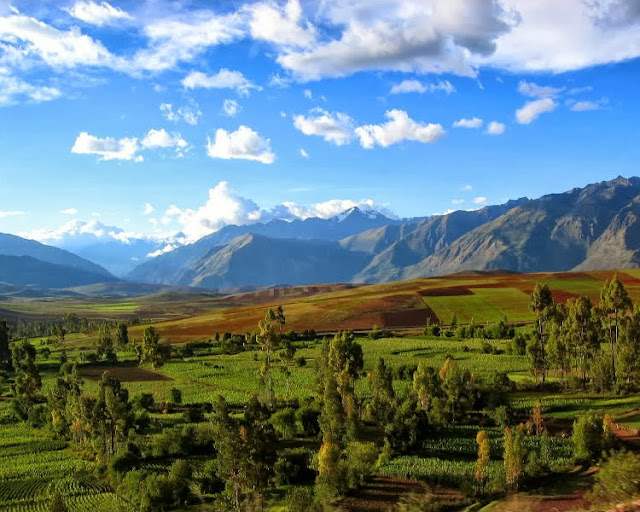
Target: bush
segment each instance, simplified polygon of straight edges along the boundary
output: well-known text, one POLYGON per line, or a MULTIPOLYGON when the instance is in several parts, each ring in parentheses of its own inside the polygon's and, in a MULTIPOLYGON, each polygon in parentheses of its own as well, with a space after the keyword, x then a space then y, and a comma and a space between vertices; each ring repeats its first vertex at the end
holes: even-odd
POLYGON ((317 437, 320 432, 320 427, 319 422, 320 412, 315 408, 308 406, 304 406, 297 410, 295 416, 300 428, 301 434, 305 437, 317 437))
POLYGON ((607 503, 616 503, 623 502, 637 496, 640 492, 640 456, 629 452, 618 452, 610 456, 595 475, 595 483, 593 489, 589 498, 596 502, 607 503))
POLYGON ((271 415, 270 422, 276 431, 284 440, 290 437, 295 433, 296 419, 294 410, 290 408, 286 408, 271 415))
POLYGON ((300 355, 297 359, 296 357, 296 365, 299 367, 303 367, 307 365, 307 361, 305 357, 301 356, 300 355))
POLYGON ((285 449, 280 451, 274 466, 274 478, 278 485, 296 485, 313 481, 316 473, 309 467, 313 455, 308 449, 302 448, 294 448, 292 449, 285 449))
POLYGON ((349 488, 357 488, 372 474, 375 468, 378 457, 378 450, 374 443, 358 442, 352 442, 347 445, 346 451, 346 472, 349 488))
POLYGON ((578 420, 574 422, 571 440, 574 448, 574 457, 576 461, 583 462, 594 460, 600 455, 603 447, 603 417, 595 413, 591 412, 580 416, 578 420))
POLYGON ((182 403, 182 393, 180 389, 176 388, 171 388, 170 393, 170 400, 172 404, 174 404, 178 405, 182 403))

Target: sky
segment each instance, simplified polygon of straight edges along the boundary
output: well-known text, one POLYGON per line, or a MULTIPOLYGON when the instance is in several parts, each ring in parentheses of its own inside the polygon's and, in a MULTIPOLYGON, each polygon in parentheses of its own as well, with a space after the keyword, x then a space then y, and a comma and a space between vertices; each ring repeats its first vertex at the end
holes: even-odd
POLYGON ((616 177, 640 174, 640 3, 636 0, 210 0, 78 1, 0 0, 0 230, 55 244, 67 237, 86 235, 127 239, 138 237, 165 238, 180 231, 188 243, 229 224, 245 224, 277 218, 329 217, 357 204, 401 218, 477 208, 524 196, 534 197, 616 177))

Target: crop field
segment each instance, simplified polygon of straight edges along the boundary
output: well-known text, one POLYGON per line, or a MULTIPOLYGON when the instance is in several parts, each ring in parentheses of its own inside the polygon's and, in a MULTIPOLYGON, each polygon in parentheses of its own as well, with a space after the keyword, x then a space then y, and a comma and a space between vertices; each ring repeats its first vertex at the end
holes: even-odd
MULTIPOLYGON (((0 429, 0 510, 15 512, 47 511, 53 493, 58 492, 70 510, 87 512, 117 510, 119 499, 102 483, 92 475, 93 463, 82 459, 68 449, 66 442, 53 440, 46 434, 23 426, 13 425, 3 425, 0 429)), ((0 401, 0 415, 5 406, 0 401)))

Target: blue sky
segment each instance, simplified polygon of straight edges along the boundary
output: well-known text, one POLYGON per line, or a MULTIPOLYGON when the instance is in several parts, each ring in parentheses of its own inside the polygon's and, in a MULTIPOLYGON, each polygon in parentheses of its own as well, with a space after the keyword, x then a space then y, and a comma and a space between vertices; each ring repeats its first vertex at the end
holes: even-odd
POLYGON ((639 174, 640 8, 635 0, 278 0, 173 2, 161 1, 0 1, 0 231, 25 235, 50 243, 82 234, 100 237, 164 237, 182 230, 189 242, 230 223, 244 224, 272 218, 328 217, 358 203, 408 218, 477 207, 523 196, 533 197, 615 177, 639 174))

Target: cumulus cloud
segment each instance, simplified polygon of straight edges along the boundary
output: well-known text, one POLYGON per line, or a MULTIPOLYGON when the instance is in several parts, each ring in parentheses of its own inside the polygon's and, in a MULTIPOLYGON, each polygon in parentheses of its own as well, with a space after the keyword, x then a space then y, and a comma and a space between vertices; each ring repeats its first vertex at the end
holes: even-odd
POLYGON ((26 212, 19 210, 0 210, 0 219, 11 217, 26 215, 26 212))
POLYGON ((356 200, 346 199, 332 199, 309 205, 303 205, 293 202, 285 202, 270 208, 262 208, 254 201, 237 194, 225 180, 209 190, 207 199, 202 206, 195 208, 182 208, 173 204, 163 215, 163 223, 170 225, 175 223, 180 231, 185 234, 187 241, 191 242, 219 230, 228 225, 245 225, 260 222, 267 222, 275 218, 291 221, 297 219, 304 219, 314 217, 328 219, 354 207, 358 207, 367 210, 376 210, 392 218, 397 218, 388 208, 375 202, 371 199, 356 200))
POLYGON ((117 139, 109 137, 105 138, 100 138, 85 132, 81 132, 76 139, 71 152, 77 154, 89 154, 98 155, 100 160, 106 161, 113 160, 119 160, 132 161, 138 163, 143 161, 143 157, 138 154, 140 147, 137 138, 125 138, 117 139))
POLYGON ((256 39, 287 47, 309 47, 316 39, 316 30, 314 26, 303 18, 303 12, 299 0, 289 0, 282 6, 269 2, 262 2, 251 5, 246 8, 250 14, 249 28, 251 36, 256 39))
POLYGON ((301 148, 300 151, 300 155, 304 158, 309 158, 309 154, 307 152, 304 148, 301 148))
POLYGON ((236 100, 230 99, 225 99, 223 102, 222 111, 225 116, 229 117, 233 117, 237 115, 242 109, 240 105, 236 100))
POLYGON ((595 110, 599 110, 607 103, 606 99, 602 99, 598 101, 587 101, 589 100, 582 101, 568 102, 571 111, 578 112, 591 111, 595 110))
POLYGON ((487 126, 485 133, 489 135, 503 135, 506 129, 505 124, 495 121, 491 121, 487 126))
POLYGON ((390 94, 415 93, 423 93, 441 91, 450 94, 456 91, 455 87, 448 81, 440 81, 433 83, 425 84, 417 80, 405 80, 391 87, 390 94))
POLYGON ((132 16, 118 7, 115 7, 105 1, 99 3, 92 1, 77 1, 68 11, 71 16, 86 23, 98 26, 111 25, 132 19, 132 16))
POLYGON ((60 211, 61 214, 68 215, 76 215, 78 212, 79 211, 75 208, 67 208, 69 209, 64 209, 60 211))
POLYGON ((243 159, 257 161, 266 164, 272 164, 275 160, 275 155, 271 149, 270 140, 260 137, 258 133, 247 126, 242 125, 234 132, 228 132, 223 129, 217 129, 215 136, 215 141, 208 137, 207 146, 207 155, 212 158, 231 159, 243 159))
POLYGON ((309 112, 309 116, 299 115, 294 116, 294 127, 306 135, 313 135, 323 137, 325 141, 341 146, 350 142, 353 136, 354 124, 352 119, 346 114, 338 112, 331 113, 320 108, 314 108, 309 112))
POLYGON ((159 256, 170 252, 178 248, 180 246, 176 244, 168 244, 155 251, 151 252, 147 254, 147 258, 154 258, 159 256))
POLYGON ((436 141, 444 136, 445 132, 441 124, 427 124, 417 122, 410 118, 405 111, 395 109, 386 112, 384 116, 390 120, 385 123, 377 125, 366 125, 356 128, 355 133, 359 137, 361 146, 367 149, 371 149, 376 145, 386 147, 405 140, 415 141, 425 143, 431 143, 436 141))
POLYGON ((141 146, 146 149, 161 148, 174 148, 179 157, 183 155, 183 151, 188 145, 179 133, 170 134, 164 129, 150 129, 141 142, 141 146))
POLYGON ((148 216, 154 213, 155 211, 155 207, 151 204, 148 202, 146 202, 144 206, 143 213, 143 215, 148 216))
POLYGON ((551 112, 557 107, 557 103, 552 98, 544 98, 536 100, 527 103, 521 108, 516 111, 516 118, 519 124, 529 124, 540 116, 541 114, 551 112))
POLYGON ((483 124, 483 120, 477 117, 474 117, 469 119, 463 118, 453 123, 453 127, 457 127, 473 129, 482 127, 483 124))
POLYGON ((474 198, 473 203, 477 205, 483 205, 487 203, 487 198, 482 196, 481 196, 474 198))
POLYGON ((475 72, 468 58, 473 54, 484 55, 491 54, 495 47, 495 39, 509 29, 501 4, 492 0, 380 0, 376 2, 346 2, 342 0, 329 0, 322 3, 322 15, 327 22, 335 27, 330 33, 335 33, 337 37, 325 39, 308 49, 286 51, 278 57, 278 62, 301 80, 315 80, 325 77, 345 76, 362 70, 388 70, 408 72, 433 73, 451 72, 461 75, 474 76, 475 72))
POLYGON ((562 87, 541 86, 532 82, 521 80, 518 85, 518 92, 526 96, 537 98, 552 98, 557 96, 566 89, 562 87))
POLYGON ((198 104, 194 100, 190 100, 188 104, 180 107, 174 111, 173 105, 168 103, 164 103, 159 106, 160 110, 165 118, 170 121, 176 122, 182 120, 191 125, 197 125, 202 114, 198 104))
POLYGON ((31 84, 14 76, 7 74, 7 70, 0 69, 0 106, 18 103, 25 101, 38 103, 53 100, 59 98, 62 94, 58 88, 48 86, 31 84))
POLYGON ((251 89, 262 90, 262 87, 255 85, 245 77, 241 72, 222 68, 214 75, 208 75, 202 72, 194 71, 188 74, 182 81, 182 85, 187 89, 203 88, 208 89, 232 89, 243 95, 249 95, 251 89))

